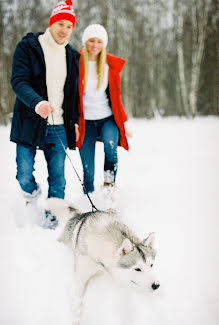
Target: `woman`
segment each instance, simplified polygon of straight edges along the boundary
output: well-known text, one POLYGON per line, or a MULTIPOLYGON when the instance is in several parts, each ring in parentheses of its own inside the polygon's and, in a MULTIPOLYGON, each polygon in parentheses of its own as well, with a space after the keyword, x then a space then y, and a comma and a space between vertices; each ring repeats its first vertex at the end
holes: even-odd
POLYGON ((84 186, 88 193, 94 191, 95 149, 96 141, 101 140, 104 145, 105 158, 104 167, 104 186, 114 186, 116 177, 118 163, 117 150, 118 144, 128 150, 128 145, 124 123, 127 121, 127 116, 123 107, 120 94, 120 73, 125 63, 125 60, 107 53, 105 49, 108 41, 108 36, 104 27, 98 24, 94 24, 88 26, 84 31, 82 37, 83 49, 80 51, 81 55, 79 63, 79 123, 79 132, 80 136, 77 145, 79 149, 83 167, 84 179, 84 186))

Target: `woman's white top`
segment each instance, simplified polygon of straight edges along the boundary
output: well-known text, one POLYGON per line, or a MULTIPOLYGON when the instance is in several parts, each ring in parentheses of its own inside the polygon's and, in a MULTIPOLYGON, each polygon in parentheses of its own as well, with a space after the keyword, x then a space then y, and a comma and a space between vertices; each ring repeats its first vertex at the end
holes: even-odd
POLYGON ((107 97, 106 90, 108 86, 108 72, 109 68, 108 64, 105 64, 104 80, 99 89, 97 91, 97 82, 96 65, 96 61, 88 61, 88 78, 83 98, 85 120, 97 120, 102 119, 108 117, 112 115, 112 111, 109 105, 109 102, 107 97))

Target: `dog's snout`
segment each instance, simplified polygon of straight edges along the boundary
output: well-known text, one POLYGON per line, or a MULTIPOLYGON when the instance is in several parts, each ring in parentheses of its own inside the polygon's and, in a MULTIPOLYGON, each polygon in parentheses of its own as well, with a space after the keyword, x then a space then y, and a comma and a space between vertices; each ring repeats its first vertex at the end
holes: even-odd
POLYGON ((160 286, 160 284, 158 283, 153 283, 152 285, 152 289, 155 290, 157 290, 160 286))

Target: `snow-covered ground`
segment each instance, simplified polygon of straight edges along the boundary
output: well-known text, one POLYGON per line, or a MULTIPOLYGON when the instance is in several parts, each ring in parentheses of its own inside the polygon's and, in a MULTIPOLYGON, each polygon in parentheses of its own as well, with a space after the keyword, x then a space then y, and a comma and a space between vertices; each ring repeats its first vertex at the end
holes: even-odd
MULTIPOLYGON (((118 191, 112 205, 118 209, 120 217, 135 231, 138 236, 144 238, 153 230, 156 234, 157 259, 155 266, 161 286, 156 294, 147 293, 143 295, 134 293, 125 299, 120 289, 106 277, 96 278, 89 287, 85 299, 85 308, 81 325, 144 325, 217 325, 219 321, 219 147, 219 118, 208 117, 191 120, 173 118, 150 120, 129 120, 135 136, 130 141, 130 152, 119 149, 118 191)), ((16 180, 15 151, 15 144, 9 142, 10 127, 0 127, 1 158, 0 163, 0 200, 1 208, 0 231, 0 252, 1 256, 0 277, 0 325, 72 325, 72 302, 74 298, 74 284, 71 254, 65 246, 56 240, 60 230, 45 230, 24 220, 24 210, 22 197, 16 180)), ((66 166, 67 187, 65 197, 85 212, 90 210, 89 200, 83 196, 81 186, 68 160, 66 166)), ((94 196, 94 203, 99 208, 108 207, 109 201, 103 201, 98 190, 103 181, 103 163, 102 144, 98 142, 96 161, 96 184, 97 192, 94 196)), ((43 156, 40 151, 37 156, 35 176, 44 191, 38 204, 44 205, 47 192, 47 172, 43 156)), ((70 157, 81 176, 82 172, 78 151, 70 152, 70 157)))

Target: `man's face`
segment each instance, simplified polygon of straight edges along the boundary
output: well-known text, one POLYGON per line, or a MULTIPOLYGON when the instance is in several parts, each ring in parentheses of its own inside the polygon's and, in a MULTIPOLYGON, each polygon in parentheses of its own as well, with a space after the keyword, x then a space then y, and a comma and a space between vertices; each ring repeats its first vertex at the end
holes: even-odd
POLYGON ((73 29, 73 25, 70 21, 66 20, 61 20, 54 23, 50 26, 50 30, 51 34, 56 42, 56 43, 60 44, 60 45, 65 43, 70 37, 73 29))

